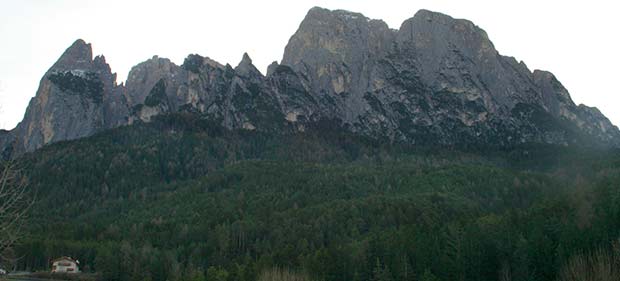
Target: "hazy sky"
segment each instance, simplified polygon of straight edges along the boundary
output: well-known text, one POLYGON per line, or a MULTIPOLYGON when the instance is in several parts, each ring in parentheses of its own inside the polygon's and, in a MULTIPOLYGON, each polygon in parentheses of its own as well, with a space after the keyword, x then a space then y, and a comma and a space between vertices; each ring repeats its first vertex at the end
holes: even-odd
POLYGON ((124 81, 131 67, 155 55, 169 58, 179 65, 189 53, 197 53, 234 66, 239 62, 244 52, 248 52, 254 63, 264 73, 269 62, 281 59, 285 45, 309 9, 314 6, 360 12, 371 18, 383 19, 392 28, 397 29, 404 20, 413 16, 417 10, 424 8, 471 20, 486 31, 500 53, 524 61, 530 69, 542 69, 552 71, 568 89, 575 102, 597 107, 616 125, 620 124, 620 94, 618 88, 611 86, 618 82, 620 59, 619 16, 620 8, 616 1, 559 1, 523 0, 519 1, 461 0, 444 0, 372 1, 356 0, 220 1, 86 0, 0 0, 0 128, 13 128, 22 118, 30 98, 34 96, 41 77, 71 43, 80 38, 92 44, 95 55, 104 54, 113 71, 118 73, 118 83, 124 81))

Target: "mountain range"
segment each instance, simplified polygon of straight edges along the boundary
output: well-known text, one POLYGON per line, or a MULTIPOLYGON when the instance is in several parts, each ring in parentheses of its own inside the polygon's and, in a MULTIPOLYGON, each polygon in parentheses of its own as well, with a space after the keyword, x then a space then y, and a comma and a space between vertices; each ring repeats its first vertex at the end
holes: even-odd
POLYGON ((395 31, 382 22, 347 11, 312 8, 290 40, 280 63, 274 62, 263 75, 246 53, 235 68, 196 54, 189 55, 180 66, 157 56, 133 67, 126 82, 120 85, 103 56, 93 57, 90 44, 78 39, 45 74, 22 122, 12 131, 0 131, 0 146, 4 157, 16 157, 17 174, 27 186, 23 208, 29 210, 18 242, 0 254, 0 267, 35 273, 24 278, 125 281, 137 280, 180 281, 352 280, 356 281, 521 280, 554 281, 589 280, 620 280, 620 132, 597 109, 575 104, 562 84, 549 72, 528 69, 524 63, 498 53, 484 31, 470 22, 422 9, 395 31), (79 259, 81 275, 49 274, 52 260, 63 255, 79 259))
POLYGON ((126 83, 117 84, 116 77, 103 56, 93 57, 91 45, 80 39, 74 42, 42 78, 36 94, 29 103, 23 120, 11 131, 0 131, 0 147, 5 157, 20 155, 54 142, 83 138, 111 128, 149 121, 155 116, 177 112, 188 112, 221 125, 225 128, 267 132, 290 132, 303 131, 314 123, 327 121, 346 131, 366 137, 407 144, 484 145, 504 146, 527 143, 616 147, 620 145, 620 131, 596 108, 575 104, 567 91, 551 72, 539 70, 530 71, 524 62, 499 54, 485 32, 472 22, 421 9, 394 31, 383 21, 368 18, 358 13, 314 7, 310 10, 288 42, 281 63, 273 62, 263 76, 246 53, 236 67, 221 64, 207 57, 191 53, 180 66, 156 56, 131 68, 126 83))

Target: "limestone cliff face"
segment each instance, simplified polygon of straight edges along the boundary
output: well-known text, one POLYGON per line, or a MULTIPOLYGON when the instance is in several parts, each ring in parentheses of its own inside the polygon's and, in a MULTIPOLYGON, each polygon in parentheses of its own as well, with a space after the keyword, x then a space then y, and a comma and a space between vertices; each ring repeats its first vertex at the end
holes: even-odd
POLYGON ((55 64, 49 69, 41 80, 36 95, 31 100, 23 119, 14 130, 10 132, 11 140, 6 142, 4 148, 20 153, 32 151, 46 144, 64 140, 69 140, 89 136, 103 129, 125 124, 127 114, 125 98, 116 91, 115 77, 102 55, 93 59, 91 46, 82 40, 78 40, 69 47, 55 64))
POLYGON ((266 79, 256 68, 248 55, 244 54, 238 66, 234 68, 229 65, 222 65, 208 58, 197 55, 189 55, 182 66, 178 66, 168 60, 156 57, 135 67, 130 73, 126 88, 128 98, 132 113, 129 118, 130 122, 143 121, 148 122, 154 116, 168 112, 184 111, 202 115, 221 124, 229 129, 272 130, 285 123, 278 100, 266 79))
POLYGON ((511 144, 525 142, 539 142, 569 144, 588 138, 594 139, 598 142, 617 145, 620 137, 618 130, 598 111, 575 105, 564 87, 549 72, 537 71, 531 72, 524 63, 498 53, 485 32, 470 21, 452 18, 443 14, 422 10, 403 23, 399 30, 390 30, 383 22, 369 19, 355 13, 312 8, 287 45, 282 64, 290 66, 310 86, 308 92, 318 99, 333 101, 327 106, 321 104, 320 108, 329 108, 327 115, 334 116, 353 131, 372 136, 376 135, 415 143, 433 141, 444 144, 475 143, 511 144))
POLYGON ((499 54, 485 32, 471 22, 422 9, 397 30, 390 29, 383 21, 369 19, 358 13, 312 8, 286 46, 281 64, 273 62, 264 76, 253 64, 248 54, 244 54, 238 66, 223 65, 201 55, 189 55, 180 66, 164 58, 155 57, 137 65, 130 72, 125 85, 116 85, 115 78, 102 55, 93 59, 90 46, 81 40, 76 41, 44 76, 22 122, 12 132, 0 131, 0 144, 6 153, 32 151, 48 143, 88 136, 102 130, 136 122, 149 122, 154 116, 179 111, 190 112, 219 123, 227 128, 265 131, 302 130, 316 122, 328 120, 354 133, 409 143, 507 145, 529 142, 564 144, 587 144, 620 146, 620 131, 595 108, 574 104, 568 92, 551 73, 538 70, 531 72, 524 63, 499 54))

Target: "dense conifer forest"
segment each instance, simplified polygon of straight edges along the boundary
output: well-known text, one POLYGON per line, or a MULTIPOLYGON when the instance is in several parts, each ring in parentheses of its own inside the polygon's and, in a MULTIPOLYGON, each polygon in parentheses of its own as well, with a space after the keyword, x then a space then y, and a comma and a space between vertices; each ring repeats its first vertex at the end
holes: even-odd
POLYGON ((185 113, 158 117, 154 122, 118 128, 85 139, 56 143, 18 159, 36 199, 23 240, 12 249, 18 270, 49 270, 49 259, 69 255, 80 260, 83 272, 97 272, 103 280, 207 280, 211 281, 290 280, 422 280, 578 280, 579 270, 597 275, 616 274, 620 264, 620 151, 597 148, 525 144, 517 147, 447 147, 417 146, 353 136, 326 120, 303 132, 262 133, 253 131, 229 131, 185 113))

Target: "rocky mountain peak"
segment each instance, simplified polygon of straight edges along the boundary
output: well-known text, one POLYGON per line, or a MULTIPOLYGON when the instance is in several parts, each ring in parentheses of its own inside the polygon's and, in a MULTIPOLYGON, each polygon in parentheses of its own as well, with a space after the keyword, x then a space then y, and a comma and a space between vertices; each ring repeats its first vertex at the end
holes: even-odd
POLYGON ((102 80, 112 82, 112 84, 106 86, 110 87, 112 86, 116 86, 116 81, 117 75, 116 73, 112 73, 110 65, 107 63, 104 55, 99 55, 94 58, 93 62, 95 73, 96 71, 99 75, 103 77, 102 80))
POLYGON ((369 19, 362 14, 345 10, 331 10, 320 7, 312 7, 308 12, 306 16, 305 20, 328 21, 336 18, 344 21, 359 20, 369 21, 369 19))
MULTIPOLYGON (((483 130, 503 130, 517 132, 517 141, 539 141, 559 143, 572 137, 569 131, 541 133, 539 125, 546 128, 544 124, 531 125, 542 120, 542 115, 548 115, 577 124, 589 123, 586 119, 595 120, 596 112, 587 113, 573 104, 567 91, 551 74, 541 72, 531 73, 525 64, 499 54, 485 31, 470 21, 427 10, 421 10, 403 23, 398 31, 391 30, 381 21, 370 20, 362 15, 340 10, 332 11, 321 8, 312 8, 286 46, 282 63, 307 78, 311 94, 316 95, 323 93, 334 99, 340 120, 355 131, 380 131, 395 138, 411 139, 412 135, 437 134, 440 140, 454 132, 441 132, 453 122, 464 124, 464 128, 455 139, 471 138, 474 143, 483 130), (403 104, 398 110, 394 111, 395 104, 403 104)), ((601 120, 605 125, 585 130, 592 136, 603 130, 619 135, 607 125, 607 120, 601 120)), ((508 135, 503 142, 513 142, 516 138, 508 135)), ((598 134, 597 139, 605 139, 598 134)))
POLYGON ((376 20, 370 20, 361 14, 340 10, 333 11, 316 7, 309 11, 296 32, 290 39, 285 51, 282 64, 289 65, 295 65, 301 62, 311 65, 321 64, 331 59, 335 59, 351 63, 362 58, 364 52, 378 52, 382 50, 389 38, 392 32, 384 22, 376 20))
POLYGON ((238 65, 234 69, 237 74, 243 76, 258 76, 262 77, 262 75, 258 69, 252 64, 252 60, 248 54, 244 52, 242 59, 238 65))
POLYGON ((98 66, 98 68, 105 68, 111 71, 111 69, 108 63, 107 63, 104 55, 97 55, 93 60, 94 65, 98 66))
POLYGON ((313 8, 308 13, 295 33, 290 39, 286 47, 281 64, 288 66, 301 73, 309 79, 313 94, 324 93, 342 94, 347 93, 358 94, 364 92, 369 69, 367 65, 386 55, 393 45, 395 33, 383 21, 371 20, 361 14, 340 10, 333 11, 320 8, 313 8))
POLYGON ((153 87, 162 79, 166 81, 168 85, 174 85, 176 80, 182 78, 178 77, 183 71, 182 68, 175 64, 167 58, 162 58, 156 55, 151 58, 135 66, 130 71, 125 86, 127 90, 127 98, 130 106, 134 106, 139 104, 143 104, 147 96, 153 87))
POLYGON ((447 52, 457 50, 466 56, 476 58, 494 56, 498 54, 488 37, 485 31, 474 24, 470 21, 462 19, 456 19, 444 14, 425 10, 420 10, 411 18, 403 22, 398 32, 397 41, 401 47, 412 47, 425 52, 427 56, 434 59, 442 56, 447 52))
POLYGON ((193 113, 215 121, 230 129, 277 131, 280 126, 292 126, 300 131, 322 120, 331 120, 344 129, 357 134, 408 143, 513 145, 518 143, 537 142, 560 144, 587 143, 620 146, 620 131, 595 108, 574 104, 567 90, 552 73, 538 70, 531 72, 524 63, 510 57, 500 55, 484 30, 469 21, 422 9, 402 24, 399 30, 391 30, 384 21, 370 19, 358 13, 314 7, 310 10, 288 42, 281 63, 273 62, 267 70, 267 77, 263 76, 246 53, 235 68, 196 54, 189 55, 180 67, 168 59, 156 56, 132 68, 124 85, 116 86, 116 79, 103 55, 93 58, 91 46, 82 40, 75 41, 62 55, 42 80, 36 95, 30 102, 24 119, 14 131, 0 133, 0 148, 15 147, 17 153, 34 150, 48 143, 88 136, 105 129, 128 124, 139 120, 147 122, 157 115, 180 111, 193 113))
POLYGON ((81 39, 78 39, 65 51, 51 69, 55 71, 63 71, 75 69, 90 69, 92 65, 93 56, 92 51, 92 46, 81 39))
POLYGON ((35 96, 31 99, 23 119, 11 133, 11 149, 17 154, 34 150, 46 144, 64 140, 75 139, 91 135, 103 129, 113 127, 105 121, 115 120, 115 125, 121 123, 127 113, 123 110, 125 106, 124 97, 119 93, 115 95, 116 89, 116 75, 111 73, 110 67, 103 56, 98 56, 93 59, 91 45, 82 40, 78 39, 62 54, 58 60, 47 72, 41 82, 35 96))
POLYGON ((246 51, 245 53, 244 51, 243 57, 242 55, 242 60, 240 61, 240 65, 243 64, 250 65, 252 64, 252 60, 246 51))
POLYGON ((270 76, 274 73, 276 69, 279 65, 280 64, 276 61, 273 61, 268 67, 267 69, 266 76, 270 76))

